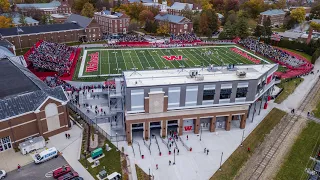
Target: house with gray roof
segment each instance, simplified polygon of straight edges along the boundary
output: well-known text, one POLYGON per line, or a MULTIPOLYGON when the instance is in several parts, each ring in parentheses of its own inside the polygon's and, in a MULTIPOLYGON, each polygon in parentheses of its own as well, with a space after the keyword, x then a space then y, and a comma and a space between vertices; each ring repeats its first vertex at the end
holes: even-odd
POLYGON ((54 0, 48 3, 42 3, 24 4, 16 4, 17 11, 21 11, 23 14, 27 16, 33 13, 33 9, 37 10, 43 14, 56 14, 71 13, 71 8, 67 0, 62 0, 60 1, 54 0))
POLYGON ((28 138, 38 136, 42 136, 46 138, 62 132, 68 130, 70 123, 67 108, 68 99, 62 87, 61 86, 53 88, 48 87, 45 83, 38 78, 24 66, 7 58, 0 59, 0 84, 5 85, 1 87, 0 92, 0 152, 5 151, 18 146, 18 144, 28 138))
MULTIPOLYGON (((1 14, 1 15, 12 18, 13 25, 17 27, 18 26, 22 26, 22 23, 20 22, 21 16, 21 14, 17 13, 5 13, 1 14)), ((39 25, 39 21, 36 20, 31 17, 25 16, 24 19, 25 17, 24 21, 25 19, 25 24, 23 25, 30 26, 34 26, 39 25)))
POLYGON ((172 15, 172 14, 161 13, 156 16, 155 15, 155 20, 159 22, 160 26, 161 25, 168 22, 169 26, 170 33, 174 34, 178 34, 192 32, 193 30, 193 25, 192 21, 187 18, 183 16, 172 15))
POLYGON ((200 6, 195 4, 185 3, 177 2, 175 2, 171 5, 173 6, 168 7, 168 13, 173 15, 177 15, 179 16, 183 14, 181 14, 182 10, 187 9, 192 10, 194 12, 200 12, 202 10, 200 6))
POLYGON ((264 21, 266 21, 269 17, 271 21, 271 25, 274 26, 279 26, 283 25, 286 12, 281 9, 271 9, 273 10, 268 10, 260 13, 259 21, 259 25, 260 24, 262 25, 264 21))

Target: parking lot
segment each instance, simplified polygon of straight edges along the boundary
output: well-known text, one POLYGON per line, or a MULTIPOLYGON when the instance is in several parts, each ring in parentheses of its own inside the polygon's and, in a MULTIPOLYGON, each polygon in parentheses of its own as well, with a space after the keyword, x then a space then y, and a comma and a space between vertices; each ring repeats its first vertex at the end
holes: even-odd
POLYGON ((67 164, 66 160, 61 156, 57 157, 59 158, 55 158, 41 164, 37 165, 33 163, 27 165, 22 167, 19 172, 16 170, 9 172, 5 180, 15 180, 19 179, 28 180, 49 180, 54 179, 52 176, 52 171, 62 166, 67 164))

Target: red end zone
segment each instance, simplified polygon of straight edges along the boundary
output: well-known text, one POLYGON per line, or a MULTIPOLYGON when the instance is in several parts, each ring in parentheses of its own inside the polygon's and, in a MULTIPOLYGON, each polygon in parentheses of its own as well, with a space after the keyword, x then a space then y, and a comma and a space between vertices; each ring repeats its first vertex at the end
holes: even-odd
POLYGON ((98 70, 99 58, 99 52, 95 52, 95 53, 88 54, 88 55, 90 58, 91 59, 87 62, 86 66, 86 68, 85 72, 94 72, 98 70))

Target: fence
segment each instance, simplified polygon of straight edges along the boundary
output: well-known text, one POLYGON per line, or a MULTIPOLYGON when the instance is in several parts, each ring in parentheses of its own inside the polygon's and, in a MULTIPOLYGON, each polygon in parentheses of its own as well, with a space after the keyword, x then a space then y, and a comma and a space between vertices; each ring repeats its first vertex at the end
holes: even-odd
POLYGON ((126 141, 126 136, 124 135, 117 135, 113 136, 109 135, 106 131, 99 127, 97 123, 91 119, 84 113, 73 104, 69 102, 68 105, 68 107, 78 114, 81 118, 87 122, 89 126, 93 126, 96 130, 104 136, 110 141, 113 142, 122 141, 126 141))
POLYGON ((154 136, 156 141, 156 143, 158 147, 159 153, 161 153, 161 151, 158 143, 157 138, 158 137, 154 136))
POLYGON ((168 150, 170 150, 168 143, 166 142, 165 141, 163 138, 161 138, 162 142, 167 146, 168 150))
POLYGON ((140 154, 140 158, 142 156, 141 151, 140 144, 138 142, 134 141, 132 142, 135 143, 138 145, 140 154))
POLYGON ((151 138, 150 140, 150 144, 149 146, 143 138, 144 145, 148 148, 148 149, 150 153, 151 156, 151 151, 150 147, 151 143, 151 138))
POLYGON ((179 135, 179 139, 180 141, 187 150, 188 152, 190 150, 190 146, 189 148, 183 141, 179 135))

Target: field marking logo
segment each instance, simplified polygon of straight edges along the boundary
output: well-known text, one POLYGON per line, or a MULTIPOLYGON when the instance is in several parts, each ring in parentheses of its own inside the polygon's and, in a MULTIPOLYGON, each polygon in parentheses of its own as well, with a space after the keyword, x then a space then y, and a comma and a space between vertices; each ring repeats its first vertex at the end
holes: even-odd
POLYGON ((162 58, 166 59, 168 61, 179 60, 177 61, 183 60, 183 56, 179 55, 173 55, 169 56, 162 56, 162 58))
POLYGON ((94 52, 96 53, 92 53, 87 56, 90 56, 90 60, 87 63, 86 69, 85 72, 94 72, 98 70, 99 56, 99 52, 94 52))
POLYGON ((192 126, 184 126, 185 131, 191 131, 192 130, 192 126))

